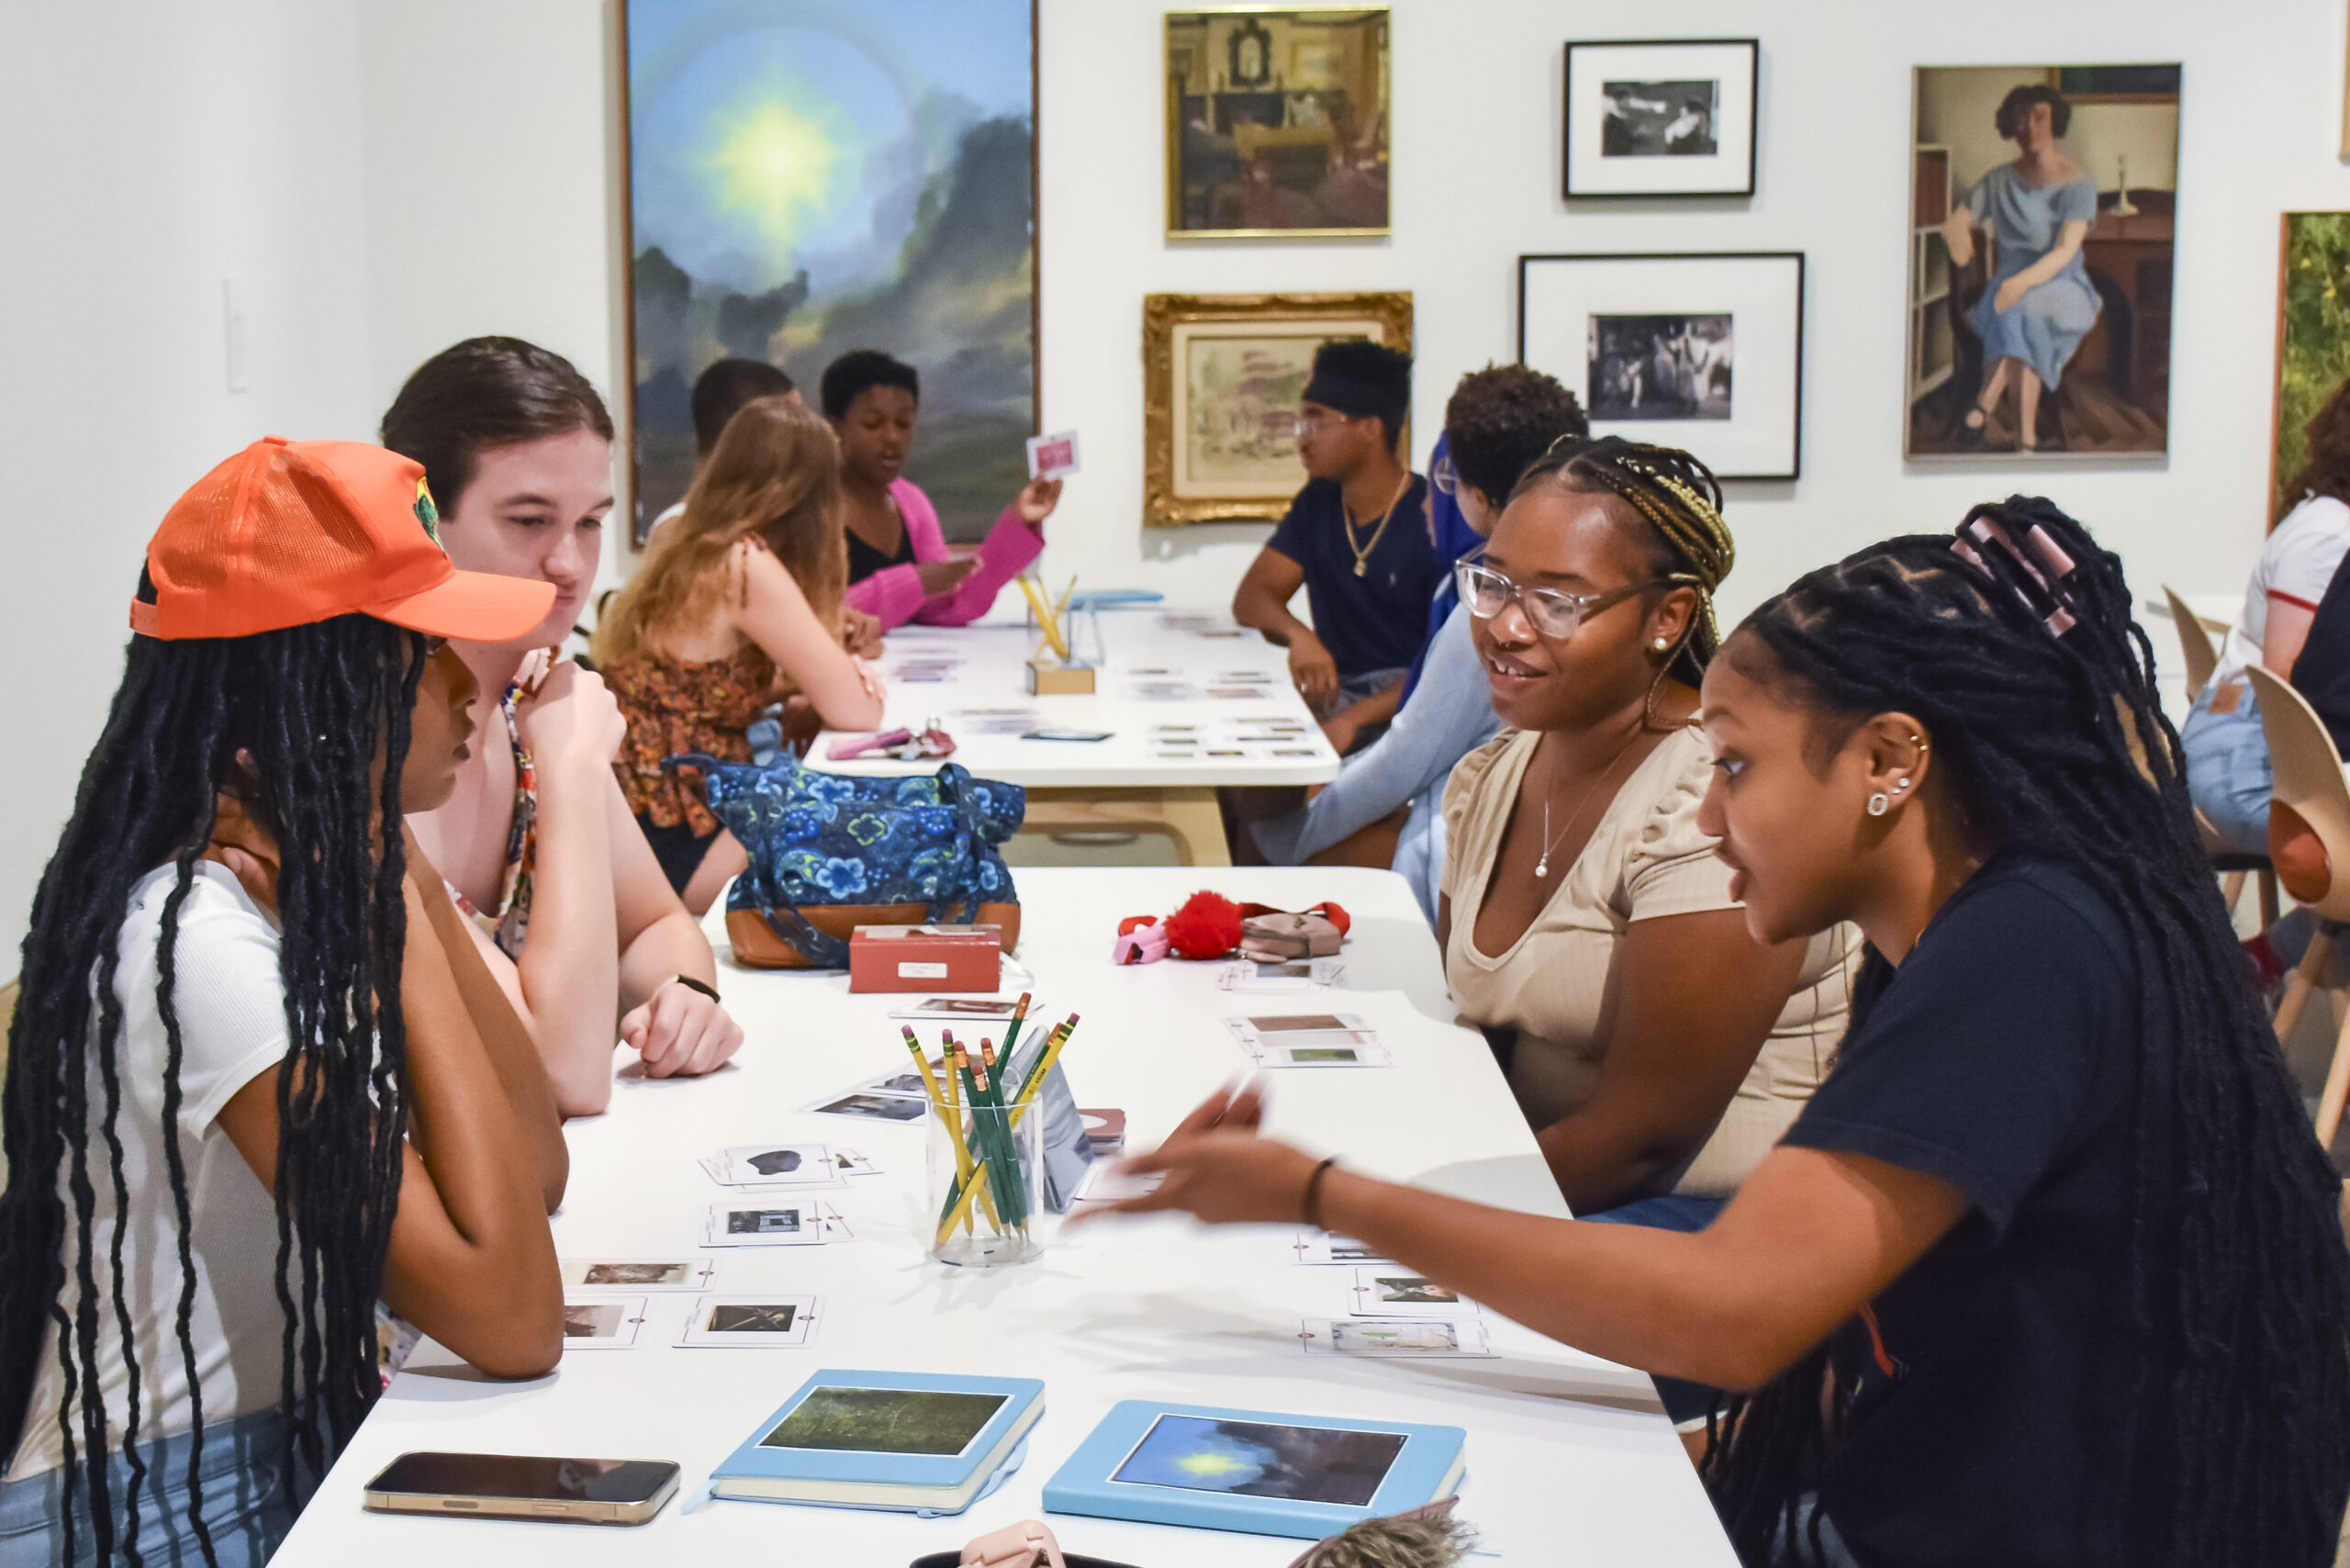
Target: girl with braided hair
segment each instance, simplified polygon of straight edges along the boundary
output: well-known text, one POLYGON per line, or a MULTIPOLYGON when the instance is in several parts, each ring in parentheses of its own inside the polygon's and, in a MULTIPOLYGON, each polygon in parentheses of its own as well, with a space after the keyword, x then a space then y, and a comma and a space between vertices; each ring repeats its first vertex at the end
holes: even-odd
POLYGON ((1850 919, 1870 942, 1852 1028, 1832 1075, 1711 1227, 1695 1237, 1537 1219, 1367 1180, 1256 1136, 1257 1099, 1212 1100, 1138 1168, 1170 1173, 1136 1208, 1180 1207, 1218 1221, 1298 1218, 1326 1225, 1571 1344, 1624 1361, 1749 1391, 1721 1413, 1706 1479, 1743 1562, 1912 1568, 2320 1568, 2332 1561, 2350 1484, 2350 1262, 2336 1219, 2342 1184, 2311 1134, 2198 844, 2153 661, 2118 560, 2048 502, 2020 498, 1971 512, 1958 535, 1896 538, 1808 576, 1751 615, 1707 671, 1702 711, 1717 768, 1703 811, 1758 941, 1779 941, 1850 919))
POLYGON ((150 546, 121 686, 33 906, 1 1101, 7 1172, 0 1206, 0 1566, 263 1562, 379 1392, 377 1301, 495 1376, 543 1375, 561 1352, 561 1291, 547 1218, 568 1169, 557 1118, 533 1048, 400 817, 447 800, 467 746, 476 684, 445 637, 511 637, 546 614, 549 588, 455 571, 431 534, 438 521, 419 465, 376 447, 269 438, 223 464, 173 507, 150 546))

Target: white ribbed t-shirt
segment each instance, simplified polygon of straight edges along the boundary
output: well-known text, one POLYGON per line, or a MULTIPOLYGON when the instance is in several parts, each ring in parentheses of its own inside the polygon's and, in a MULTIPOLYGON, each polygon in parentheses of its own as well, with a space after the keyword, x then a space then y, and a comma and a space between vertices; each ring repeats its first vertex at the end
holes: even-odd
MULTIPOLYGON (((182 1034, 180 1147, 188 1185, 195 1286, 191 1327, 207 1427, 274 1406, 280 1394, 283 1316, 274 1287, 278 1234, 274 1199, 214 1119, 236 1092, 282 1061, 286 1041, 277 928, 225 868, 200 861, 180 918, 173 999, 182 1034)), ((184 1277, 162 1131, 166 1039, 156 1001, 160 922, 177 872, 166 865, 135 885, 119 940, 116 991, 124 1013, 117 1056, 121 1101, 113 1124, 121 1141, 129 1206, 119 1210, 101 1122, 105 1104, 94 1043, 89 1077, 88 1180, 95 1190, 94 1266, 100 1306, 97 1348, 111 1450, 124 1446, 128 1381, 109 1258, 118 1222, 123 1226, 125 1296, 141 1378, 140 1441, 185 1432, 192 1425, 189 1383, 175 1326, 184 1277)), ((63 1462, 58 1416, 62 1385, 53 1327, 46 1337, 23 1432, 6 1473, 11 1481, 44 1472, 63 1462)), ((67 1204, 65 1311, 73 1313, 76 1297, 73 1202, 60 1172, 67 1204)), ((72 1419, 78 1450, 82 1431, 79 1407, 72 1419)))

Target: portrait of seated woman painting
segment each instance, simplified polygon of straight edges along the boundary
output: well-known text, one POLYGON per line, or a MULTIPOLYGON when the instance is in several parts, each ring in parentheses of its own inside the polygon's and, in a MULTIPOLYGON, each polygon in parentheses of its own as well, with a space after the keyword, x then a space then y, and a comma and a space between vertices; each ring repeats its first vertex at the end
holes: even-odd
POLYGON ((1917 74, 1909 296, 1909 455, 2161 453, 2166 446, 2179 73, 2176 66, 1922 69, 1917 74))

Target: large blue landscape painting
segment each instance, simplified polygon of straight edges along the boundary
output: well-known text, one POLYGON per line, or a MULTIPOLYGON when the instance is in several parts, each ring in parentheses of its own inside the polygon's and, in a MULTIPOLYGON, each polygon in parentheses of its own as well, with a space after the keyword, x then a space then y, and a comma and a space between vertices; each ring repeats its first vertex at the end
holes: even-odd
POLYGON ((695 375, 719 357, 763 358, 785 369, 812 407, 822 366, 847 348, 880 348, 915 364, 923 377, 921 420, 907 474, 935 500, 951 537, 978 537, 1026 477, 1022 439, 1035 430, 1032 0, 627 0, 625 20, 629 100, 636 537, 685 490, 694 458, 688 398, 695 375))

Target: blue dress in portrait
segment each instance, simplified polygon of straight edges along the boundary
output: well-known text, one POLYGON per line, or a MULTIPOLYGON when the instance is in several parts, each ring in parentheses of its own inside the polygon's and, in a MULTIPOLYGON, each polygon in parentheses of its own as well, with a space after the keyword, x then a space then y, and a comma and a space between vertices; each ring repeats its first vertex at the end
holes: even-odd
POLYGON ((2015 358, 2029 365, 2046 387, 2056 388, 2065 364, 2098 319, 2102 305, 2077 252, 2053 277, 2032 287, 2004 314, 1994 308, 1999 284, 2039 262, 2057 243, 2065 222, 2096 223, 2098 191, 2087 174, 2063 185, 2031 186, 2009 163, 1990 170, 1967 194, 1963 203, 1996 240, 1996 273, 1967 318, 1983 341, 1986 369, 2001 358, 2015 358))

